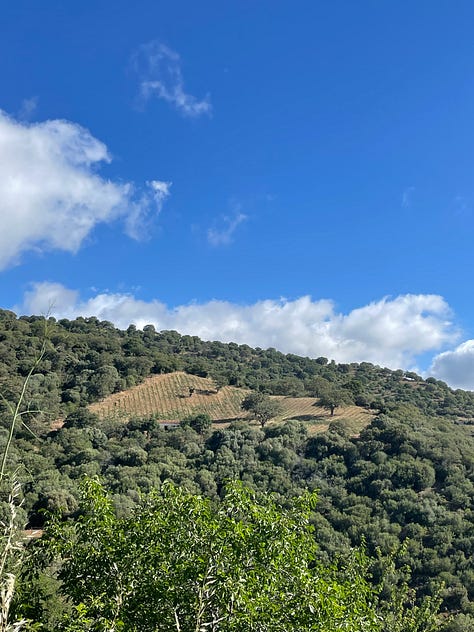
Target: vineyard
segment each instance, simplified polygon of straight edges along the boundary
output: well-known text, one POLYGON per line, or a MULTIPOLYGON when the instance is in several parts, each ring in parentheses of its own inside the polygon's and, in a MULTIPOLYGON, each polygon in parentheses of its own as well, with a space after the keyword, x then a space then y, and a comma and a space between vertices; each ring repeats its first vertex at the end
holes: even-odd
POLYGON ((343 424, 350 434, 358 434, 374 417, 373 413, 363 408, 356 406, 346 406, 336 409, 333 418, 328 411, 315 407, 318 398, 306 397, 290 397, 278 396, 272 398, 280 402, 283 409, 283 414, 275 421, 282 421, 286 419, 297 419, 308 423, 310 434, 327 430, 328 426, 333 420, 343 424))
MULTIPOLYGON (((179 421, 190 415, 206 412, 214 422, 224 424, 246 416, 241 409, 241 403, 248 391, 244 389, 226 386, 217 391, 212 380, 181 372, 149 377, 141 384, 130 389, 112 395, 97 403, 90 405, 90 410, 102 418, 109 418, 125 421, 134 416, 154 416, 163 421, 179 421)), ((330 421, 341 421, 352 434, 356 434, 371 421, 372 415, 364 409, 354 406, 337 409, 332 419, 328 412, 315 407, 316 398, 307 397, 296 397, 275 396, 274 399, 280 402, 283 412, 274 422, 280 422, 286 419, 298 419, 307 423, 311 433, 327 430, 330 421)))
POLYGON ((149 377, 142 383, 130 389, 112 395, 97 403, 91 405, 90 410, 102 417, 128 420, 132 416, 156 416, 160 419, 178 421, 192 414, 206 413, 214 420, 231 420, 242 417, 240 405, 247 391, 227 386, 222 388, 217 392, 212 380, 180 372, 149 377))

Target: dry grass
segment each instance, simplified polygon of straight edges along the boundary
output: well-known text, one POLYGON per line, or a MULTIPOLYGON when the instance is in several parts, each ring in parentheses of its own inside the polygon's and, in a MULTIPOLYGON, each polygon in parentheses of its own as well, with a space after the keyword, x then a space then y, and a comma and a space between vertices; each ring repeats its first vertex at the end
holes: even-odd
POLYGON ((19 499, 21 492, 21 486, 19 482, 14 480, 8 494, 8 506, 9 512, 8 519, 0 523, 0 632, 18 632, 26 626, 26 620, 10 622, 10 609, 15 592, 18 572, 20 571, 23 557, 24 549, 21 539, 21 531, 18 525, 18 514, 17 510, 21 503, 19 499))
MULTIPOLYGON (((111 395, 100 402, 90 405, 90 410, 102 418, 111 418, 123 422, 134 416, 155 416, 161 420, 180 420, 192 414, 207 413, 215 423, 222 425, 245 416, 240 407, 242 401, 249 391, 229 386, 224 387, 217 392, 211 379, 198 377, 180 371, 148 378, 141 384, 125 391, 111 395), (189 388, 195 389, 191 396, 189 388)), ((371 421, 373 415, 364 409, 354 406, 350 406, 337 409, 333 417, 325 410, 315 407, 316 398, 308 397, 293 397, 277 396, 273 398, 281 403, 283 413, 270 423, 278 423, 288 419, 298 419, 308 425, 308 431, 312 434, 326 430, 331 422, 336 421, 343 423, 351 434, 356 434, 371 421)))

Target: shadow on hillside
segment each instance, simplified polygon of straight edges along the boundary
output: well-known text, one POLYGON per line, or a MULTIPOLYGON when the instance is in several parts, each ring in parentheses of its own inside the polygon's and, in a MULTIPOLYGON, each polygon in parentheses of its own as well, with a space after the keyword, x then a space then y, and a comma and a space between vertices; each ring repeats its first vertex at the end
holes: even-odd
POLYGON ((204 396, 217 395, 218 391, 214 389, 204 389, 192 388, 189 392, 183 393, 176 393, 176 397, 183 399, 187 399, 192 398, 193 395, 202 395, 204 396))
POLYGON ((285 419, 288 419, 305 422, 325 422, 327 421, 327 417, 323 415, 314 415, 306 414, 304 415, 290 416, 285 419))
POLYGON ((234 417, 230 418, 225 418, 213 420, 212 424, 216 425, 227 424, 234 422, 241 421, 248 421, 250 420, 246 417, 234 417))

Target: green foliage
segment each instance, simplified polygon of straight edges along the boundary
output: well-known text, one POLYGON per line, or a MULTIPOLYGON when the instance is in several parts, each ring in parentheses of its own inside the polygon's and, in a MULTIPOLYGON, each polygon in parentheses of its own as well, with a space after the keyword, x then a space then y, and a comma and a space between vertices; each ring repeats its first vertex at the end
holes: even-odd
POLYGON ((189 426, 198 433, 201 434, 208 432, 212 425, 212 421, 209 415, 205 413, 201 413, 196 415, 192 415, 186 418, 180 422, 180 426, 189 426))
POLYGON ((83 485, 82 515, 75 523, 52 520, 39 546, 38 557, 58 565, 62 591, 74 605, 59 629, 70 632, 74 630, 180 631, 213 630, 224 632, 271 631, 378 632, 432 632, 434 619, 431 603, 406 615, 403 593, 389 613, 376 610, 377 591, 366 579, 368 560, 361 552, 350 554, 343 566, 325 565, 317 559, 317 548, 309 519, 315 503, 315 495, 308 494, 296 500, 286 510, 279 507, 270 496, 257 497, 247 488, 237 483, 228 485, 221 503, 217 505, 168 483, 141 501, 131 517, 117 519, 111 501, 100 484, 87 479, 83 485))
POLYGON ((97 416, 86 408, 80 407, 73 412, 68 415, 64 421, 64 427, 69 428, 75 427, 76 428, 81 428, 92 427, 97 426, 99 420, 97 416))
POLYGON ((352 399, 349 391, 332 386, 328 386, 319 390, 318 394, 319 398, 317 405, 323 408, 330 410, 332 416, 333 416, 335 409, 344 404, 352 403, 352 399))
POLYGON ((474 612, 474 574, 471 567, 474 550, 474 441, 464 427, 425 417, 414 407, 404 406, 378 418, 361 433, 360 438, 351 437, 339 423, 331 424, 329 432, 307 437, 305 422, 269 423, 262 428, 241 421, 201 435, 188 426, 165 430, 152 419, 134 419, 127 423, 108 421, 95 426, 61 428, 38 442, 32 437, 16 438, 11 450, 11 463, 19 468, 31 527, 42 527, 44 520, 43 510, 59 510, 63 517, 78 515, 78 481, 85 475, 101 474, 122 517, 134 512, 141 493, 147 493, 169 478, 192 493, 201 493, 217 501, 227 479, 240 479, 255 489, 276 493, 281 504, 304 492, 305 488, 318 489, 320 500, 312 519, 317 528, 320 558, 328 562, 351 547, 360 545, 364 536, 371 556, 379 549, 385 555, 407 540, 407 550, 404 560, 413 570, 410 587, 416 590, 416 598, 432 594, 432 583, 437 577, 445 582, 443 609, 467 613, 474 612))
POLYGON ((229 380, 228 376, 223 373, 221 373, 217 371, 213 371, 210 375, 214 383, 217 392, 223 387, 228 385, 229 384, 229 380))
POLYGON ((251 416, 259 422, 262 428, 263 428, 269 420, 281 414, 281 406, 278 401, 273 400, 267 395, 261 392, 255 391, 246 396, 242 402, 241 406, 243 410, 249 412, 251 416))

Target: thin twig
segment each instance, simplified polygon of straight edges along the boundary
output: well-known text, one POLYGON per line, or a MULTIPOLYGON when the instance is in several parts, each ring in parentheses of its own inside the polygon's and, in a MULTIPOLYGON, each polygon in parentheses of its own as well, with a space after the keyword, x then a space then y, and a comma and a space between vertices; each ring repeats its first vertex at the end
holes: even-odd
POLYGON ((17 421, 21 417, 21 413, 20 409, 23 403, 25 396, 28 384, 30 380, 44 356, 46 349, 46 340, 44 340, 39 354, 24 380, 21 392, 14 408, 10 407, 12 415, 7 441, 3 452, 0 470, 0 482, 5 478, 5 471, 8 455, 13 438, 17 421))

